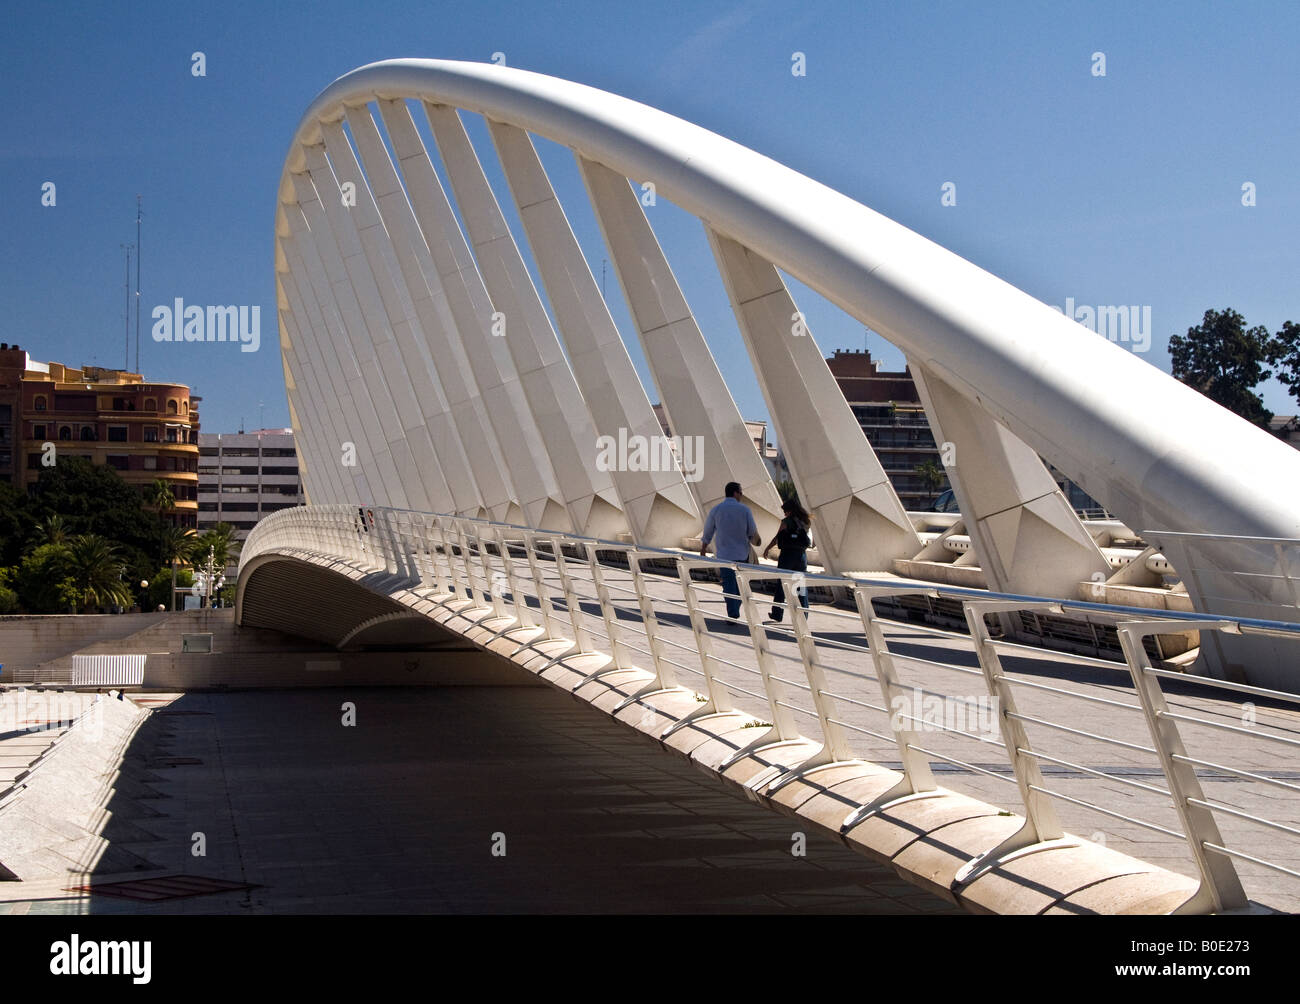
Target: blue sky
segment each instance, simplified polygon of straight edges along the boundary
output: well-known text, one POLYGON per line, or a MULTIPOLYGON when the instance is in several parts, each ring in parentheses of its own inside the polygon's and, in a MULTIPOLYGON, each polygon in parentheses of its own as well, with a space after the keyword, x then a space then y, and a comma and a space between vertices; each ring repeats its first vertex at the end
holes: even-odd
MULTIPOLYGON (((8 9, 0 44, 3 216, 0 220, 1 341, 18 342, 40 360, 123 365, 123 243, 135 241, 135 195, 145 197, 143 369, 150 378, 188 383, 201 395, 205 431, 250 427, 288 424, 274 314, 272 231, 276 192, 286 146, 306 105, 335 76, 377 59, 418 56, 486 61, 500 50, 510 65, 562 76, 640 100, 715 130, 844 192, 1052 304, 1150 306, 1153 364, 1167 368, 1167 338, 1196 323, 1207 308, 1232 307, 1271 330, 1299 317, 1300 89, 1296 65, 1300 4, 1069 4, 683 3, 265 3, 229 0, 218 4, 27 5, 8 9), (218 344, 157 345, 149 337, 149 310, 181 295, 188 303, 261 305, 263 348, 255 354, 218 344), (195 50, 206 54, 206 77, 190 75, 195 50), (57 184, 57 205, 40 205, 46 181, 57 184), (790 74, 795 51, 806 54, 806 77, 790 74), (940 205, 944 182, 956 185, 956 206, 940 205), (1091 73, 1096 51, 1106 53, 1106 76, 1091 73), (1255 185, 1257 205, 1241 205, 1246 182, 1255 185)), ((661 202, 650 214, 745 417, 767 415, 698 222, 661 202)), ((542 144, 543 157, 598 276, 604 251, 566 151, 542 144)), ((866 335, 854 321, 797 286, 795 294, 822 349, 862 348, 866 335)), ((1282 387, 1269 383, 1264 402, 1279 414, 1299 410, 1282 387)), ((894 364, 901 356, 873 334, 866 344, 894 364)), ((625 336, 630 336, 611 269, 608 283, 625 336)))

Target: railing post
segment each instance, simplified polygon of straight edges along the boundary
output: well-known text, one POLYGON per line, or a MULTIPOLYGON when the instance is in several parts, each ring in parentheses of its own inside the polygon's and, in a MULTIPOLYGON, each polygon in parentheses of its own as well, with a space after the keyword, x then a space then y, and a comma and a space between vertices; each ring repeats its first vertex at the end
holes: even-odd
POLYGON ((553 535, 549 538, 568 614, 574 636, 573 640, 578 647, 577 654, 592 654, 595 650, 585 626, 583 613, 570 576, 567 569, 565 557, 563 553, 563 542, 561 537, 553 535))
POLYGON ((544 634, 547 639, 555 638, 556 634, 554 624, 554 612, 548 587, 536 553, 536 539, 538 535, 535 531, 525 530, 523 534, 525 551, 534 583, 544 634))
MULTIPOLYGON (((1193 765, 1187 762, 1187 753, 1176 721, 1168 717, 1168 708, 1159 679, 1150 673, 1151 665, 1143 644, 1144 636, 1170 630, 1170 621, 1131 621, 1119 623, 1116 629, 1164 774, 1200 877, 1200 885, 1195 895, 1174 912, 1185 913, 1246 909, 1249 902, 1231 857, 1206 845, 1225 846, 1213 812, 1205 803, 1205 797, 1193 765)), ((1239 629, 1232 620, 1177 621, 1178 630, 1225 630, 1236 633, 1239 629)))
POLYGON ((892 713, 898 702, 906 706, 907 698, 903 692, 890 650, 872 604, 872 599, 877 596, 912 595, 933 595, 933 590, 924 588, 884 588, 858 584, 852 590, 863 626, 873 667, 892 734, 900 756, 902 777, 898 783, 876 798, 848 814, 841 826, 841 832, 847 831, 886 805, 904 798, 930 797, 938 793, 929 760, 916 748, 918 736, 915 729, 903 723, 903 716, 892 713))
POLYGON ((471 608, 481 605, 483 591, 476 585, 469 545, 465 528, 467 517, 457 517, 454 521, 456 532, 457 544, 464 573, 464 578, 466 589, 465 598, 470 601, 471 608))
POLYGON ((750 580, 772 576, 769 570, 742 567, 737 570, 737 582, 742 608, 751 638, 772 724, 753 740, 728 757, 718 768, 723 771, 758 750, 802 742, 804 738, 800 734, 791 710, 779 700, 778 682, 773 678, 775 674, 774 657, 762 619, 754 605, 757 601, 750 580))
POLYGON ((519 587, 505 532, 506 527, 496 526, 496 537, 502 563, 504 577, 512 598, 517 623, 520 628, 532 628, 536 626, 524 596, 519 587))
POLYGON ((730 694, 723 682, 717 678, 714 668, 714 658, 706 618, 694 593, 694 585, 689 573, 694 568, 719 568, 721 564, 713 561, 678 559, 677 570, 683 591, 684 601, 687 607, 706 685, 705 701, 702 707, 678 720, 661 735, 660 739, 666 739, 679 729, 698 719, 731 713, 734 709, 730 694))
POLYGON ((628 548, 611 545, 599 545, 588 541, 585 546, 597 599, 600 606, 607 637, 610 644, 612 662, 610 666, 589 675, 589 679, 610 672, 629 668, 631 664, 626 648, 621 639, 616 610, 613 606, 602 568, 597 555, 598 549, 615 550, 626 553, 628 548))
POLYGON ((1021 828, 989 851, 963 866, 954 877, 957 884, 965 884, 1009 858, 1049 847, 1068 846, 1078 842, 1066 838, 1050 796, 1046 792, 1040 768, 1018 714, 1013 692, 1005 675, 997 648, 989 634, 985 620, 985 615, 1016 612, 1061 613, 1059 604, 1048 602, 1032 603, 1002 600, 963 601, 963 610, 977 658, 990 696, 997 702, 997 716, 1006 754, 1015 776, 1025 811, 1025 821, 1021 828))
POLYGON ((496 620, 509 618, 505 611, 500 581, 492 569, 492 562, 488 540, 483 535, 483 531, 492 529, 492 524, 476 520, 473 525, 475 529, 475 542, 491 607, 496 620))
POLYGON ((640 561, 661 557, 656 554, 645 555, 634 549, 628 551, 629 568, 633 578, 633 587, 639 606, 644 636, 652 659, 654 679, 628 697, 615 708, 613 713, 617 715, 620 711, 648 695, 674 689, 679 686, 674 667, 663 657, 657 617, 640 561))
POLYGON ((787 598, 786 607, 789 612, 801 659, 809 685, 811 698, 822 730, 823 742, 822 749, 815 755, 774 781, 768 789, 769 793, 813 768, 833 763, 849 762, 855 760, 846 730, 834 719, 834 707, 828 692, 829 686, 808 617, 796 592, 795 576, 791 575, 785 593, 787 598))

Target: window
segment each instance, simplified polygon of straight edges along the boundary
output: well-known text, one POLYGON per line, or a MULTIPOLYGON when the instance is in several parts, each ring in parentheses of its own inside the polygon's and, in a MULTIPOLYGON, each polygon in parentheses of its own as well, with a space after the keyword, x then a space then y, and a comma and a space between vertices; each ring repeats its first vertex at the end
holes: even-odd
POLYGON ((171 415, 176 415, 178 412, 178 406, 176 400, 167 400, 167 413, 171 415))
POLYGON ((182 401, 182 414, 189 414, 189 404, 188 400, 182 401))
POLYGON ((95 441, 98 439, 95 428, 92 426, 82 426, 80 436, 81 441, 95 441))
POLYGON ((109 455, 107 458, 107 464, 115 470, 124 471, 129 468, 129 460, 127 456, 121 455, 109 455))
POLYGON ((60 429, 59 438, 63 441, 70 441, 72 438, 72 432, 69 426, 62 426, 60 429))
POLYGON ((54 410, 62 412, 95 412, 97 408, 97 396, 92 393, 55 393, 54 398, 54 410))
POLYGON ((157 412, 157 404, 156 399, 150 398, 146 398, 144 405, 144 410, 148 412, 157 412))
POLYGON ((166 429, 166 434, 165 441, 168 443, 177 443, 177 429, 170 427, 166 429))
POLYGON ((42 454, 38 453, 29 453, 27 456, 27 470, 39 470, 42 466, 41 462, 42 454))
POLYGON ((158 440, 158 431, 156 427, 144 427, 143 434, 143 441, 147 443, 156 443, 158 440))
POLYGON ((113 442, 126 442, 128 438, 126 426, 108 426, 108 441, 113 442))
POLYGON ((42 424, 33 425, 33 438, 44 440, 46 436, 46 425, 42 424))
POLYGON ((46 410, 46 398, 42 396, 35 397, 34 410, 38 412, 42 412, 46 410))
POLYGON ((157 470, 157 456, 145 456, 143 459, 143 469, 148 470, 157 470))

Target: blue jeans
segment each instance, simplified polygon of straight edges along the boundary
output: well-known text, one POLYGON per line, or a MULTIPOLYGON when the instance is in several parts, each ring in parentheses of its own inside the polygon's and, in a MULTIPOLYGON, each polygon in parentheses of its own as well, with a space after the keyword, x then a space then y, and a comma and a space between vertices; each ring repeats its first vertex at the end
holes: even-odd
POLYGON ((740 617, 741 603, 738 583, 735 571, 727 566, 719 570, 726 605, 727 615, 734 619, 740 617))

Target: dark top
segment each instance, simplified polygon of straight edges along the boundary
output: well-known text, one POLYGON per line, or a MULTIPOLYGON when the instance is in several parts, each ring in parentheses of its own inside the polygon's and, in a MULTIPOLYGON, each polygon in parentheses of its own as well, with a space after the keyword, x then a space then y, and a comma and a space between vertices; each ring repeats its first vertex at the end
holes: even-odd
POLYGON ((807 569, 806 551, 812 545, 807 525, 790 515, 782 519, 775 541, 779 551, 777 564, 779 568, 803 571, 807 569))

